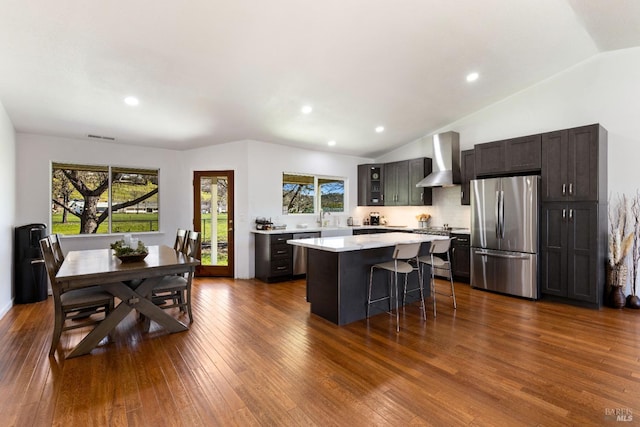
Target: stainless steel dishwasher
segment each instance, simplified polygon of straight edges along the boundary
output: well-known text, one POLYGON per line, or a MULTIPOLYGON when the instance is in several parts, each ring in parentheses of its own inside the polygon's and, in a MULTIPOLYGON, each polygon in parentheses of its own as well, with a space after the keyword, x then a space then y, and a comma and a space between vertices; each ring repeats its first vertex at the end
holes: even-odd
MULTIPOLYGON (((306 274, 307 252, 306 248, 300 246, 294 245, 293 248, 293 275, 295 276, 302 275, 306 274)), ((310 238, 320 238, 320 232, 305 232, 303 233, 294 233, 292 239, 294 240, 310 238)))

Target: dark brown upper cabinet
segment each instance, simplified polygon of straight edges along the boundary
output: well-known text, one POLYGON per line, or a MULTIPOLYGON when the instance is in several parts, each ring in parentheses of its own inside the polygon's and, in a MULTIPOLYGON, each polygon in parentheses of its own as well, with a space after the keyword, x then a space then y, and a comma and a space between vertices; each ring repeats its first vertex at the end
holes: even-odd
POLYGON ((409 188, 409 180, 408 161, 399 161, 395 162, 385 163, 384 168, 384 193, 385 195, 384 206, 407 206, 409 201, 409 196, 408 192, 409 188))
POLYGON ((475 173, 477 177, 486 176, 495 176, 525 173, 529 172, 534 173, 539 172, 541 168, 541 136, 539 134, 475 145, 475 173))
POLYGON ((363 164, 358 166, 358 206, 380 206, 384 205, 384 192, 383 184, 384 164, 363 164))
POLYGON ((416 158, 408 161, 409 177, 409 206, 419 206, 432 205, 432 189, 424 187, 416 187, 416 184, 432 172, 432 158, 416 158))
POLYGON ((470 205, 470 180, 475 179, 475 149, 465 150, 461 151, 461 205, 470 205))
POLYGON ((358 206, 423 206, 432 204, 432 188, 415 187, 417 183, 432 172, 432 158, 417 158, 415 159, 379 164, 368 164, 358 165, 358 206))
POLYGON ((607 176, 607 139, 606 130, 599 125, 591 125, 546 133, 542 135, 542 201, 591 201, 606 200, 607 176))

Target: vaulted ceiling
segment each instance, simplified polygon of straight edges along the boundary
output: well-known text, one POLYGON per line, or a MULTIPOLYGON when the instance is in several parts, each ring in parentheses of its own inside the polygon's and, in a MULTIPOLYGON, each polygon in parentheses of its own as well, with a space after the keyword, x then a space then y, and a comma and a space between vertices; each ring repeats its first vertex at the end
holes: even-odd
POLYGON ((4 0, 0 11, 0 99, 17 131, 86 139, 89 134, 115 139, 114 143, 183 149, 249 139, 371 157, 411 141, 604 51, 640 46, 640 2, 633 0, 455 0, 405 0, 393 2, 381 0, 232 0, 192 0, 188 2, 52 0, 4 0), (122 101, 128 96, 137 96, 140 105, 130 107, 122 101), (479 72, 479 78, 470 84, 465 79, 470 72, 479 72), (313 108, 310 114, 300 112, 305 104, 313 108), (375 132, 376 126, 384 126, 384 132, 375 132))

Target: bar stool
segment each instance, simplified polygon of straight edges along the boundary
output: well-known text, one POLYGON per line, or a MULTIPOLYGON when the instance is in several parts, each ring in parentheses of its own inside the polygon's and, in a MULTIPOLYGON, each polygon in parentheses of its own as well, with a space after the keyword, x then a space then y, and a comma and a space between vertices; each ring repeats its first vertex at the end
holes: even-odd
POLYGON ((448 296, 452 297, 453 301, 453 309, 457 308, 450 258, 449 251, 453 238, 447 238, 430 241, 429 255, 418 257, 419 269, 421 273, 425 264, 431 267, 431 282, 430 286, 431 296, 433 300, 433 309, 434 319, 436 316, 436 301, 435 280, 434 267, 437 268, 448 270, 451 287, 451 292, 448 296), (433 256, 437 254, 446 254, 446 261, 439 257, 433 256))
MULTIPOLYGON (((420 249, 421 243, 410 243, 406 244, 397 244, 394 249, 393 254, 393 260, 372 265, 370 271, 370 275, 367 305, 367 319, 369 316, 370 304, 385 300, 389 300, 389 311, 391 312, 391 301, 395 290, 396 329, 399 333, 398 286, 398 273, 406 275, 404 276, 406 290, 408 274, 416 270, 418 273, 418 280, 421 284, 421 274, 420 269, 413 266, 407 261, 413 259, 419 267, 418 258, 418 254, 420 249), (372 295, 373 277, 375 269, 382 269, 389 272, 389 290, 388 295, 372 300, 371 295, 372 295)), ((422 302, 424 310, 424 299, 422 302)))

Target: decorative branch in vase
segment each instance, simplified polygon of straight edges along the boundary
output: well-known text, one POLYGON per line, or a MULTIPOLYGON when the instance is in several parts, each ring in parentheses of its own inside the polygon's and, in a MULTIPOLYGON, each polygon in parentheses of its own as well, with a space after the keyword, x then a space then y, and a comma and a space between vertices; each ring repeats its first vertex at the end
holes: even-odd
POLYGON ((624 287, 626 286, 628 270, 626 263, 626 258, 634 242, 635 232, 627 233, 627 199, 625 195, 619 196, 616 204, 610 203, 609 218, 610 229, 609 236, 609 257, 607 286, 608 288, 607 297, 609 305, 616 308, 623 308, 626 303, 626 298, 624 292, 624 287))
POLYGON ((631 211, 633 226, 633 237, 634 235, 632 250, 631 249, 632 258, 631 294, 626 297, 626 306, 635 309, 640 309, 640 299, 637 294, 638 290, 637 286, 638 276, 638 272, 640 265, 640 191, 636 190, 636 194, 631 205, 631 211))

